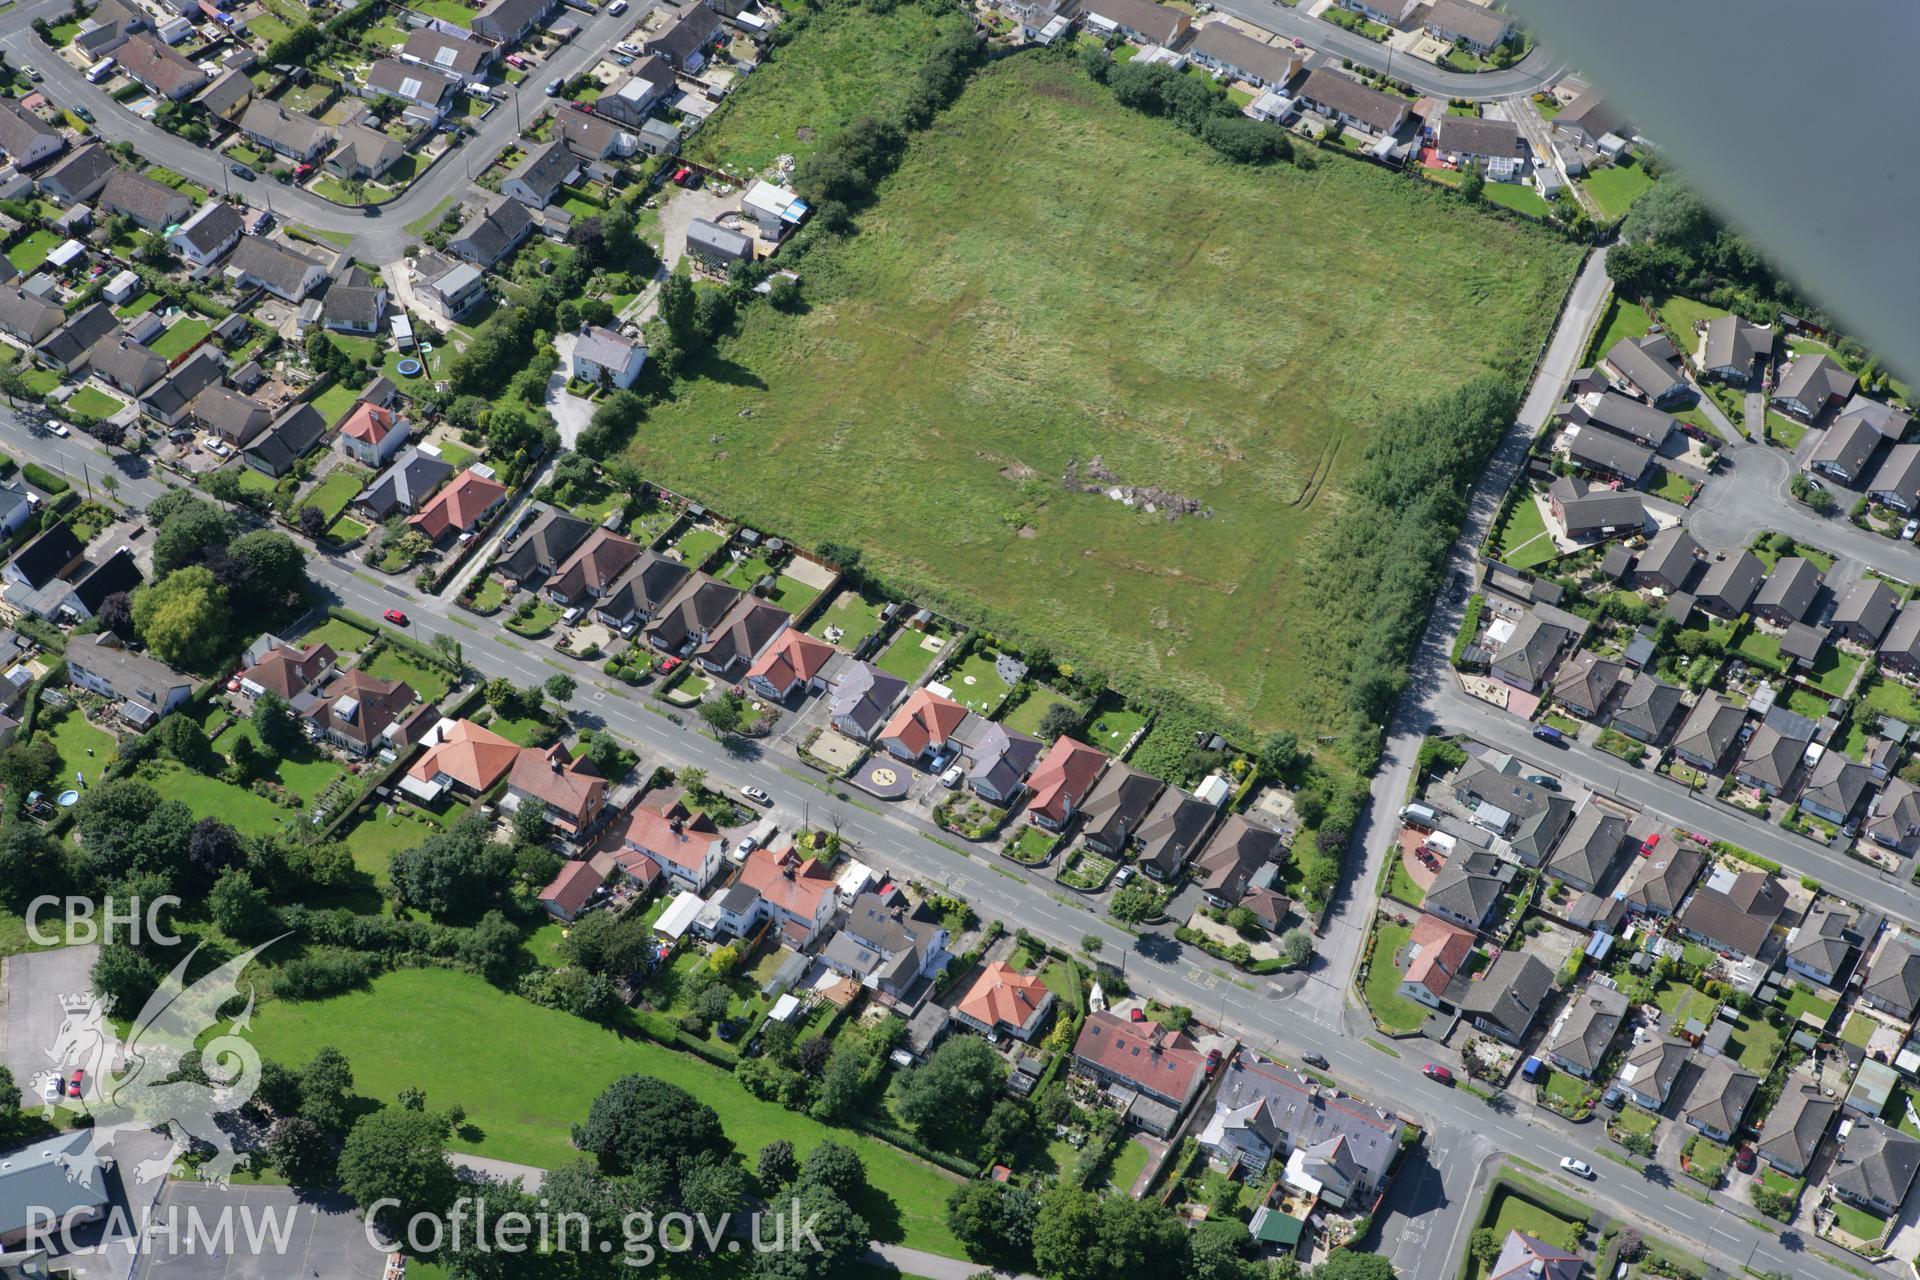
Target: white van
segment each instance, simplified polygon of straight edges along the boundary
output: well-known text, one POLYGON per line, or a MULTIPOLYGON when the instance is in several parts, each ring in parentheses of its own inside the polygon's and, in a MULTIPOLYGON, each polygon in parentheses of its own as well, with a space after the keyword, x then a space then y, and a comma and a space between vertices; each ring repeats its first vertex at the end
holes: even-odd
POLYGON ((1401 818, 1410 823, 1431 829, 1438 826, 1438 812, 1424 803, 1409 803, 1400 812, 1401 818))
POLYGON ((86 73, 86 78, 89 83, 98 84, 108 78, 113 72, 117 64, 115 58, 107 56, 92 65, 86 73))

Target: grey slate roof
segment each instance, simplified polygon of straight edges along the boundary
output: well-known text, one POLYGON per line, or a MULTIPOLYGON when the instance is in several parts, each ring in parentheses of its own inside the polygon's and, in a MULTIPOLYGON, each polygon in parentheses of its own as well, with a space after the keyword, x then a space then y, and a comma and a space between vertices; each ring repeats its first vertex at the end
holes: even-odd
POLYGON ((1864 991, 1901 1017, 1909 1016, 1920 1003, 1920 942, 1903 930, 1884 938, 1868 968, 1864 991))
POLYGON ((1470 156, 1526 160, 1531 158, 1531 150, 1519 128, 1511 122, 1471 117, 1444 116, 1436 130, 1435 145, 1440 151, 1461 153, 1470 156))
POLYGON ((1164 784, 1159 779, 1116 760, 1105 771, 1083 803, 1081 809, 1081 831, 1088 836, 1105 841, 1109 846, 1125 844, 1120 833, 1132 834, 1141 823, 1164 784))
POLYGON ((576 550, 595 526, 565 511, 548 509, 517 539, 512 548, 500 561, 499 570, 516 581, 524 582, 545 569, 550 572, 576 550))
POLYGON ((1894 444, 1867 484, 1868 492, 1898 495, 1910 507, 1920 501, 1920 444, 1894 444))
POLYGON ((1884 439, 1898 442, 1911 424, 1911 416, 1887 403, 1875 400, 1855 392, 1842 408, 1836 419, 1836 424, 1858 421, 1868 425, 1884 439))
POLYGON ((1591 650, 1584 650, 1566 662, 1556 671, 1552 686, 1556 700, 1595 710, 1600 708, 1619 682, 1626 670, 1623 664, 1600 656, 1591 650))
POLYGON ((1493 1022, 1517 1040, 1530 1027, 1553 986, 1553 971, 1537 957, 1527 952, 1511 949, 1503 953, 1484 974, 1478 977, 1457 976, 1449 987, 1447 998, 1465 1013, 1493 1022))
POLYGON ((1545 807, 1518 822, 1510 841, 1513 849, 1532 865, 1542 862, 1558 843, 1573 818, 1574 804, 1560 795, 1549 795, 1545 807))
POLYGON ((1548 1052, 1565 1061, 1571 1062, 1591 1072, 1599 1068, 1625 1017, 1628 1002, 1624 993, 1615 988, 1590 982, 1568 1005, 1565 1013, 1552 1030, 1544 1046, 1548 1052))
POLYGON ((274 474, 281 474, 322 439, 329 427, 320 412, 309 403, 300 403, 288 409, 245 451, 248 456, 259 460, 274 470, 274 474))
POLYGON ((1612 866, 1619 858, 1628 838, 1628 825, 1624 817, 1601 810, 1597 805, 1590 803, 1577 812, 1566 834, 1546 867, 1547 875, 1575 881, 1590 888, 1601 884, 1612 866))
POLYGON ((1613 722, 1616 726, 1624 724, 1638 732, 1644 741, 1658 742, 1682 705, 1683 691, 1678 687, 1659 680, 1642 671, 1637 673, 1614 711, 1613 722))
POLYGON ((1789 624, 1778 641, 1781 654, 1812 664, 1831 637, 1827 628, 1797 621, 1789 624))
POLYGON ((1824 1097, 1818 1082, 1802 1073, 1790 1074, 1780 1097, 1762 1125, 1758 1141, 1758 1152, 1770 1161, 1802 1170, 1809 1164, 1839 1108, 1838 1100, 1824 1097))
POLYGON ((205 429, 233 440, 244 446, 269 424, 272 415, 265 405, 227 387, 215 385, 204 389, 195 399, 190 408, 192 415, 205 429))
MULTIPOLYGON (((991 722, 968 749, 967 754, 972 763, 968 776, 969 784, 988 784, 998 795, 1009 796, 1027 775, 1040 754, 1042 743, 1028 735, 991 722)), ((1137 820, 1132 826, 1137 830, 1137 820)))
POLYGON ((1675 737, 1673 745, 1676 750, 1682 749, 1699 758, 1721 762, 1737 738, 1739 730, 1745 720, 1745 711, 1718 694, 1709 694, 1694 706, 1675 737))
POLYGON ((1896 777, 1888 780, 1874 803, 1872 814, 1863 825, 1864 832, 1878 843, 1890 848, 1910 850, 1920 831, 1920 791, 1902 779, 1896 777))
POLYGON ((1544 678, 1561 649, 1571 637, 1566 629, 1556 624, 1543 621, 1531 610, 1522 616, 1504 646, 1493 656, 1492 667, 1536 683, 1544 678))
POLYGON ((851 663, 834 685, 831 708, 832 719, 849 718, 871 734, 884 724, 890 712, 908 687, 906 681, 867 662, 851 663))
POLYGON ((1714 887, 1715 877, 1692 896, 1679 918, 1683 928, 1752 957, 1759 954, 1786 907, 1786 891, 1779 881, 1767 873, 1754 870, 1736 873, 1724 889, 1714 887))
POLYGON ((1851 396, 1857 385, 1857 379, 1830 357, 1820 354, 1801 356, 1793 360, 1780 377, 1773 394, 1775 400, 1793 400, 1805 404, 1815 412, 1830 399, 1851 396))
POLYGON ((461 257, 484 266, 491 265, 518 243, 531 229, 533 222, 531 214, 519 201, 504 197, 493 201, 470 219, 449 242, 449 249, 461 257))
POLYGON ((242 237, 226 260, 227 269, 236 269, 289 297, 297 294, 310 269, 321 265, 318 260, 271 240, 255 235, 247 235, 242 237))
POLYGON ((1891 623, 1898 605, 1897 595, 1885 580, 1863 577, 1855 580, 1839 598, 1829 619, 1830 625, 1839 626, 1845 624, 1856 626, 1877 640, 1891 623))
POLYGON ((1496 874, 1502 865, 1491 853, 1474 850, 1463 854, 1458 852, 1447 860, 1426 894, 1425 905, 1430 909, 1438 907, 1458 918, 1478 922, 1483 921, 1510 882, 1510 878, 1496 874))
POLYGON ((170 375, 148 390, 142 398, 142 403, 150 412, 171 417, 188 408, 203 391, 218 382, 225 370, 225 361, 212 347, 202 346, 170 375))
POLYGON ((702 250, 709 255, 729 259, 745 259, 752 255, 752 241, 746 236, 705 219, 696 218, 689 222, 685 231, 689 251, 702 250))
POLYGON ((437 30, 422 28, 413 31, 401 47, 401 56, 407 60, 420 62, 442 72, 470 76, 480 71, 492 54, 491 47, 473 40, 456 37, 437 30))
POLYGON ((17 287, 0 288, 0 329, 24 342, 36 343, 52 334, 65 319, 64 311, 57 304, 32 296, 17 287))
POLYGON ((1716 604, 1731 616, 1744 612, 1760 587, 1764 572, 1761 562, 1751 552, 1742 551, 1724 556, 1710 564, 1693 592, 1697 601, 1716 604))
POLYGON ((1785 949, 1785 957, 1822 974, 1838 975, 1845 965, 1849 951, 1861 942, 1855 928, 1855 912, 1834 900, 1823 900, 1814 906, 1792 933, 1785 949))
POLYGON ((629 567, 598 605, 599 611, 610 617, 622 619, 637 615, 652 615, 670 601, 691 572, 683 563, 666 559, 650 551, 644 553, 629 567))
POLYGON ((1577 464, 1587 468, 1618 474, 1636 481, 1643 476, 1653 460, 1652 452, 1631 440, 1595 425, 1583 425, 1571 435, 1568 443, 1569 457, 1577 464))
POLYGON ((1651 1035, 1628 1053, 1619 1078, 1635 1090, 1650 1097, 1663 1099, 1667 1096, 1680 1072, 1689 1059, 1689 1047, 1685 1042, 1663 1036, 1651 1035))
POLYGON ((523 183, 543 198, 551 199, 578 165, 578 161, 563 142, 555 140, 533 150, 508 176, 523 183))
POLYGON ((425 453, 416 447, 409 447, 356 499, 380 520, 397 511, 413 512, 443 483, 453 475, 454 468, 439 458, 425 453))
POLYGON ((1802 793, 1802 800, 1812 799, 1825 808, 1844 814, 1850 813, 1871 786, 1871 775, 1866 766, 1850 759, 1836 749, 1828 749, 1814 766, 1802 793))
POLYGON ((84 1210, 105 1211, 112 1202, 110 1179, 92 1150, 92 1134, 84 1129, 49 1138, 39 1138, 27 1146, 7 1151, 0 1173, 0 1233, 14 1235, 37 1223, 63 1220, 68 1213, 76 1213, 75 1222, 85 1221, 84 1210))
POLYGON ((1195 30, 1186 50, 1190 55, 1204 55, 1270 86, 1284 84, 1296 73, 1301 63, 1299 55, 1290 48, 1263 43, 1221 21, 1201 26, 1195 30))
POLYGON ((661 56, 677 66, 681 66, 720 32, 723 25, 719 15, 703 4, 694 4, 657 35, 645 40, 642 46, 646 53, 661 56))
POLYGON ((244 223, 238 211, 231 205, 223 201, 215 201, 204 207, 182 227, 178 234, 202 254, 209 254, 242 232, 244 223))
POLYGON ((96 302, 76 314, 62 327, 43 341, 39 349, 49 359, 72 368, 86 356, 98 342, 117 329, 118 322, 111 309, 101 302, 96 302))
POLYGON ((1140 861, 1143 868, 1150 868, 1160 879, 1170 879, 1178 873, 1195 852, 1217 813, 1217 808, 1176 787, 1168 786, 1162 793, 1139 827, 1140 861))
POLYGON ((116 387, 136 395, 144 392, 166 373, 167 363, 145 346, 117 333, 103 336, 88 353, 88 364, 91 370, 116 387))
POLYGON ((1696 568, 1702 547, 1682 525, 1672 525, 1655 534, 1639 557, 1635 567, 1636 574, 1656 575, 1673 583, 1676 589, 1685 589, 1689 578, 1696 568))
MULTIPOLYGON (((1651 399, 1662 398, 1684 383, 1677 370, 1677 361, 1671 341, 1663 333, 1640 338, 1621 338, 1606 353, 1604 359, 1635 391, 1651 399)), ((1636 415, 1627 414, 1620 405, 1609 406, 1609 402, 1617 400, 1627 404, 1639 403, 1609 391, 1602 398, 1601 405, 1609 408, 1609 416, 1617 414, 1625 418, 1627 425, 1615 428, 1645 440, 1636 415)), ((1643 423, 1650 424, 1653 419, 1645 418, 1643 423)))
POLYGON ((1920 1167, 1920 1141, 1876 1118, 1855 1118, 1849 1134, 1833 1158, 1828 1181, 1836 1193, 1860 1201, 1897 1206, 1902 1202, 1920 1167))
POLYGON ((1717 317, 1708 323, 1705 335, 1704 367, 1711 369, 1733 367, 1748 371, 1756 358, 1763 354, 1772 354, 1774 336, 1771 329, 1752 325, 1732 314, 1717 317))
POLYGON ((1813 604, 1822 581, 1822 572, 1813 562, 1798 556, 1790 556, 1779 559, 1752 602, 1755 609, 1765 608, 1779 611, 1793 620, 1803 620, 1813 604))
POLYGON ((1920 608, 1911 607, 1900 610, 1881 639, 1877 652, 1883 661, 1890 657, 1903 660, 1914 666, 1920 666, 1920 608))
POLYGON ((287 112, 281 105, 257 97, 248 106, 240 122, 242 132, 265 139, 290 153, 303 158, 313 155, 331 139, 333 131, 312 117, 287 112))
POLYGON ((1645 910, 1660 910, 1670 912, 1678 906, 1705 862, 1704 855, 1690 845, 1665 841, 1654 857, 1636 859, 1625 898, 1629 906, 1645 910))
POLYGON ((1702 1060, 1683 1106, 1685 1119, 1728 1134, 1738 1129, 1748 1106, 1761 1083, 1760 1076, 1740 1065, 1736 1059, 1721 1055, 1711 1055, 1702 1060))
POLYGON ((1853 481, 1861 478, 1867 465, 1883 438, 1867 418, 1855 416, 1837 419, 1825 432, 1808 457, 1809 464, 1822 466, 1843 473, 1853 481))
POLYGON ((179 192, 143 176, 122 170, 116 170, 109 175, 98 196, 99 205, 111 211, 124 214, 150 229, 158 229, 167 223, 171 214, 184 205, 191 210, 191 202, 179 192))
POLYGON ((1381 92, 1329 68, 1313 68, 1300 86, 1297 97, 1325 107, 1360 121, 1370 128, 1383 132, 1395 130, 1405 117, 1411 106, 1404 100, 1381 92))

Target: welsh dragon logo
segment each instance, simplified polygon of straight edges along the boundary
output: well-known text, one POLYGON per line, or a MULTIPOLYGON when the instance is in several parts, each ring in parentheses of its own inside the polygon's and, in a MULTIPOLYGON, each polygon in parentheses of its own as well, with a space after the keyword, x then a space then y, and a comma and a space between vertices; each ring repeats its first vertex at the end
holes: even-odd
MULTIPOLYGON (((169 1131, 173 1143, 162 1155, 138 1163, 133 1171, 141 1184, 169 1175, 176 1160, 192 1146, 214 1151, 198 1165, 198 1178, 224 1186, 244 1158, 214 1118, 238 1109, 251 1099, 260 1082, 261 1060, 257 1048, 244 1037, 255 1003, 254 987, 240 984, 240 973, 276 938, 229 960, 188 986, 183 979, 199 949, 198 945, 177 964, 145 1004, 122 1044, 108 1020, 105 1002, 97 996, 62 997, 67 1014, 48 1054, 63 1080, 75 1067, 83 1071, 82 1098, 94 1119, 89 1150, 94 1160, 62 1160, 69 1179, 91 1186, 99 1158, 120 1132, 169 1131), (222 1029, 220 1009, 244 994, 246 1006, 222 1029), (181 1074, 197 1047, 201 1068, 199 1075, 181 1074)), ((48 1100, 43 1114, 53 1120, 56 1105, 48 1100)))

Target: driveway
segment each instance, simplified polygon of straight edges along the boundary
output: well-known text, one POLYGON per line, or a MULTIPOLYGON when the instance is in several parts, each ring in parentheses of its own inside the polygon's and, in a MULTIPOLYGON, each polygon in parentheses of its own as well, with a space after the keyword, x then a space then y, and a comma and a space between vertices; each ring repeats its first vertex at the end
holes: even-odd
POLYGON ((568 371, 572 366, 572 352, 578 336, 568 331, 554 335, 554 346, 559 358, 559 366, 550 377, 547 392, 547 406, 553 418, 563 449, 575 449, 578 437, 590 423, 594 410, 592 402, 567 392, 568 371))
POLYGON ((362 1220, 343 1196, 300 1193, 286 1187, 238 1186, 223 1189, 202 1183, 170 1182, 154 1209, 154 1225, 141 1242, 141 1254, 131 1273, 133 1280, 283 1280, 289 1276, 322 1280, 371 1280, 383 1274, 388 1254, 370 1243, 362 1220), (218 1234, 230 1226, 231 1240, 218 1234))
POLYGON ((47 1054, 56 1041, 65 1013, 61 1003, 62 996, 77 996, 92 992, 90 970, 100 951, 96 944, 15 955, 0 963, 0 981, 5 997, 4 1044, 0 1044, 0 1054, 31 1107, 40 1103, 32 1078, 57 1066, 47 1054))

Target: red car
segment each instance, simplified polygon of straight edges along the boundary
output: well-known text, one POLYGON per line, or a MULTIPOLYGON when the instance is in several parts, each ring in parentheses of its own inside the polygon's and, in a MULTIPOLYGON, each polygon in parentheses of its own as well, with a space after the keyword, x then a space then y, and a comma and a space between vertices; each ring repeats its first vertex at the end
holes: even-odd
POLYGON ((593 114, 595 110, 595 104, 589 101, 577 101, 572 104, 576 110, 588 114, 593 114))
POLYGON ((684 661, 678 657, 669 656, 661 659, 659 665, 659 670, 663 673, 669 673, 675 670, 684 661))
POLYGON ((1753 1147, 1743 1145, 1736 1154, 1735 1161, 1736 1168, 1743 1172, 1751 1172, 1755 1165, 1755 1153, 1753 1147))
POLYGON ((68 1082, 67 1089, 67 1096, 76 1099, 81 1098, 84 1076, 84 1069, 76 1069, 68 1082))
POLYGON ((1659 843, 1660 838, 1657 833, 1649 836, 1645 841, 1640 851, 1640 856, 1644 858, 1651 857, 1659 843))
POLYGON ((297 179, 305 178, 314 172, 314 165, 302 162, 294 167, 294 177, 297 179))
POLYGON ((394 625, 403 627, 409 625, 409 618, 405 613, 397 609, 389 609, 384 612, 383 617, 386 622, 394 625))
POLYGON ((1205 1071, 1207 1076, 1211 1077, 1218 1069, 1222 1060, 1222 1053, 1218 1048, 1207 1051, 1205 1071))
POLYGON ((1423 1065, 1422 1073, 1430 1079, 1450 1086, 1454 1083, 1454 1079, 1449 1069, 1444 1066, 1429 1062, 1423 1065))

